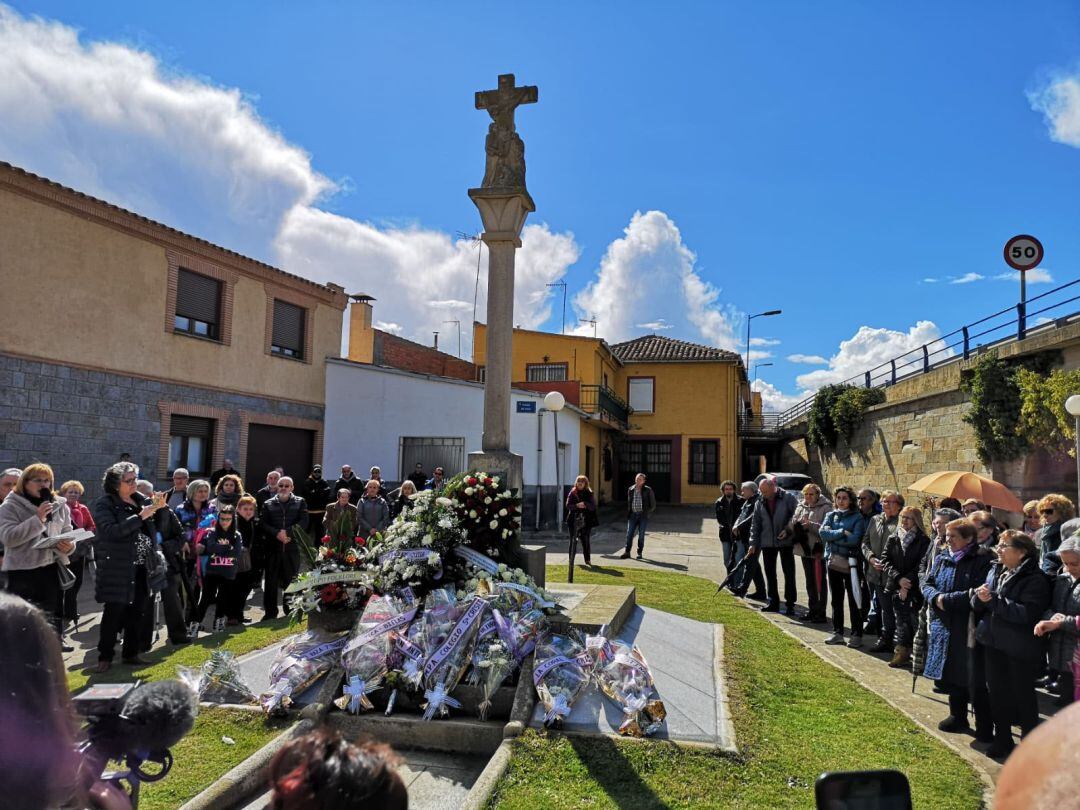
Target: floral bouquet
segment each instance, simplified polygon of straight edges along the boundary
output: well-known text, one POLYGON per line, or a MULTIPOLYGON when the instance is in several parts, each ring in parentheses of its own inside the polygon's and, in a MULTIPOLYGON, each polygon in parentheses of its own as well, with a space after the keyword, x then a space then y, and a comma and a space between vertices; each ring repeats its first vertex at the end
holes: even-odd
POLYGON ((259 700, 266 714, 282 714, 293 703, 293 697, 299 695, 330 670, 340 657, 341 651, 347 640, 345 636, 339 636, 319 630, 307 630, 293 637, 282 646, 271 667, 270 674, 270 688, 260 696, 259 700))
POLYGON ((666 715, 666 707, 656 694, 653 678, 647 663, 639 648, 630 646, 618 640, 604 642, 595 672, 597 683, 601 690, 624 711, 624 719, 619 728, 619 733, 625 736, 643 737, 653 734, 661 727, 666 715))
POLYGON ((212 651, 207 661, 198 669, 178 667, 179 679, 195 691, 200 701, 222 704, 253 704, 259 701, 257 697, 248 685, 243 681, 238 664, 233 653, 221 649, 212 651))
POLYGON ((472 673, 470 677, 471 682, 480 686, 483 694, 483 699, 478 706, 478 715, 481 720, 485 720, 492 704, 491 697, 508 676, 512 674, 518 663, 510 648, 499 636, 494 627, 494 619, 489 619, 480 628, 472 658, 472 673))
POLYGON ((411 502, 383 534, 376 534, 369 540, 365 559, 377 592, 385 593, 405 587, 419 587, 440 581, 443 577, 443 560, 453 547, 464 540, 464 532, 450 501, 426 490, 411 497, 411 502))
POLYGON ((492 606, 504 611, 524 608, 528 603, 552 612, 558 607, 551 595, 537 585, 534 579, 522 569, 511 567, 504 563, 499 563, 474 549, 464 546, 454 547, 452 558, 447 563, 448 577, 455 582, 459 599, 465 598, 485 586, 497 596, 492 606))
POLYGON ((362 608, 371 592, 371 578, 365 567, 363 545, 360 539, 349 536, 347 515, 343 515, 329 533, 317 543, 304 530, 297 526, 292 529, 293 539, 311 570, 303 572, 286 588, 286 594, 290 595, 291 620, 296 623, 306 612, 330 610, 358 610, 362 608))
POLYGON ((452 589, 441 589, 428 594, 423 615, 425 661, 423 669, 423 683, 427 702, 423 716, 425 720, 431 720, 436 714, 447 715, 447 706, 460 708, 460 703, 448 695, 459 682, 470 662, 476 636, 488 607, 484 597, 475 595, 469 603, 458 603, 452 589))
POLYGON ((366 695, 381 686, 383 680, 389 669, 389 661, 394 649, 392 632, 396 629, 405 629, 416 615, 418 604, 393 596, 372 596, 362 615, 355 625, 343 650, 341 658, 347 680, 343 696, 335 701, 339 708, 358 714, 361 709, 369 710, 374 708, 366 695))
POLYGON ((530 606, 509 611, 504 614, 501 610, 495 609, 493 615, 498 635, 519 664, 534 648, 548 627, 547 617, 542 608, 530 606))
POLYGON ((589 685, 588 669, 591 665, 591 660, 581 643, 573 637, 560 635, 549 635, 540 641, 536 647, 533 680, 545 712, 544 725, 548 727, 561 728, 564 719, 569 716, 573 705, 589 685))
POLYGON ((455 510, 468 536, 468 544, 475 549, 504 562, 517 562, 521 521, 521 501, 499 478, 480 471, 462 473, 450 480, 444 488, 444 495, 453 502, 455 510))

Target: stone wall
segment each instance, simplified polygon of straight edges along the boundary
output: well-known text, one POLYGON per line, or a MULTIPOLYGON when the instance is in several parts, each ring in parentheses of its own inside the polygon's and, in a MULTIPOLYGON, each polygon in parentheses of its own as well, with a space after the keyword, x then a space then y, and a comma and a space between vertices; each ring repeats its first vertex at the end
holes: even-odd
POLYGON ((231 458, 243 474, 245 459, 241 457, 241 411, 256 423, 260 414, 274 419, 291 418, 323 422, 323 407, 298 403, 45 362, 30 361, 0 354, 0 468, 24 466, 32 461, 44 461, 53 467, 57 484, 68 479, 80 480, 91 495, 99 492, 102 473, 126 451, 145 477, 155 480, 161 449, 161 404, 196 405, 222 410, 227 413, 222 446, 214 448, 214 459, 231 458))

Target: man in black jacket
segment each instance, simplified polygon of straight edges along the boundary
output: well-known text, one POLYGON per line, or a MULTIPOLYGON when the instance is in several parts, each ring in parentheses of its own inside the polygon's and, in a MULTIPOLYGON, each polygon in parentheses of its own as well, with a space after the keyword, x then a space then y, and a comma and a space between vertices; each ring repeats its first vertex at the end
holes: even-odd
POLYGON ((737 493, 736 484, 728 479, 721 484, 722 496, 715 501, 715 515, 718 523, 719 537, 722 545, 725 567, 729 575, 736 563, 735 559, 737 546, 733 539, 732 530, 739 515, 744 501, 737 493))
POLYGON ((212 490, 216 489, 218 482, 227 475, 235 475, 239 476, 239 472, 233 467, 233 462, 229 459, 224 459, 223 463, 223 467, 213 472, 210 481, 212 490))
POLYGON ((646 476, 642 473, 638 473, 635 477, 635 484, 629 488, 627 495, 628 519, 625 550, 620 558, 629 559, 634 536, 637 533, 637 550, 636 559, 641 560, 643 556, 643 550, 648 519, 649 515, 655 510, 656 500, 652 489, 645 484, 646 476))
POLYGON ((292 479, 286 476, 279 479, 277 486, 277 495, 265 503, 260 514, 260 529, 267 540, 266 575, 264 589, 264 607, 266 620, 277 618, 281 604, 281 591, 298 575, 300 568, 300 554, 291 534, 293 527, 298 526, 305 529, 308 525, 308 512, 305 500, 293 494, 294 485, 292 479))
POLYGON ((276 497, 277 493, 277 484, 283 473, 278 467, 268 473, 266 477, 266 483, 264 487, 259 489, 255 494, 258 510, 260 513, 264 504, 272 498, 276 497))
POLYGON ((308 525, 315 526, 321 526, 327 505, 335 499, 329 483, 323 478, 321 465, 314 465, 311 472, 299 489, 298 495, 307 503, 308 515, 308 525))
POLYGON ((355 475, 350 465, 346 464, 341 466, 341 476, 334 484, 331 494, 335 495, 342 489, 348 489, 350 492, 349 502, 355 506, 363 495, 365 486, 364 481, 355 475))

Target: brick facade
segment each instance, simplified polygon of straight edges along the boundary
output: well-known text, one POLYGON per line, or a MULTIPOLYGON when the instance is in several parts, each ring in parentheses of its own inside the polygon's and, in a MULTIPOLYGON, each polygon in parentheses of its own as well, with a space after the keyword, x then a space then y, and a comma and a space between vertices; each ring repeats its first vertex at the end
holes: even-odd
POLYGON ((145 476, 162 485, 168 444, 168 418, 174 413, 207 416, 220 419, 212 459, 232 458, 243 474, 245 461, 246 425, 252 422, 302 427, 316 431, 315 462, 321 461, 323 407, 315 405, 228 392, 115 373, 23 359, 0 353, 0 468, 24 466, 31 461, 44 461, 53 466, 58 483, 71 478, 83 482, 91 496, 99 492, 103 471, 127 451, 145 476))
POLYGON ((474 364, 430 347, 419 344, 380 330, 374 330, 373 364, 415 372, 472 381, 478 380, 478 370, 474 364))

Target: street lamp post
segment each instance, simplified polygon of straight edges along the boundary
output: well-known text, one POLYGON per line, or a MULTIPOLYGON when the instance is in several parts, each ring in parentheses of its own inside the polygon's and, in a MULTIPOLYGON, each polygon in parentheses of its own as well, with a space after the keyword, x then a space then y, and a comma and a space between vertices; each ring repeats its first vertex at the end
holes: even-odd
POLYGON ((565 407, 565 398, 559 391, 552 391, 545 395, 544 402, 545 408, 553 414, 555 453, 557 516, 557 525, 561 527, 563 514, 562 484, 560 464, 560 452, 558 434, 558 413, 565 407))
POLYGON ((754 380, 758 379, 758 370, 762 367, 766 367, 775 365, 771 362, 767 362, 765 363, 761 363, 755 364, 754 369, 754 380))
POLYGON ((1065 401, 1065 407, 1068 413, 1074 417, 1075 422, 1076 440, 1077 450, 1078 496, 1080 496, 1080 395, 1072 395, 1065 401))
POLYGON ((754 318, 780 315, 783 311, 778 309, 776 310, 772 310, 748 316, 747 321, 747 338, 746 361, 746 368, 749 375, 750 363, 750 346, 751 322, 754 318))

